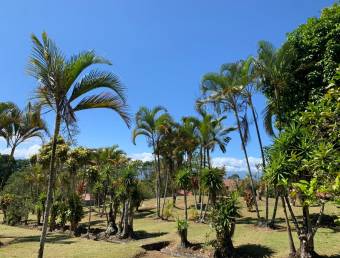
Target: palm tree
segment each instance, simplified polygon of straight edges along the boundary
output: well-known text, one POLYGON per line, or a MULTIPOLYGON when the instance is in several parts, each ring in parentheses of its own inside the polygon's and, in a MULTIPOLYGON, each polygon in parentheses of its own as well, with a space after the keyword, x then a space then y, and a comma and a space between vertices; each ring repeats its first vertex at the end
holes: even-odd
POLYGON ((164 120, 168 121, 169 117, 165 108, 161 106, 157 106, 152 109, 148 109, 147 107, 140 107, 139 111, 136 113, 135 120, 136 126, 133 131, 132 138, 133 143, 136 144, 135 141, 138 136, 142 135, 146 137, 149 145, 153 148, 154 161, 155 169, 157 173, 156 190, 156 198, 157 216, 160 217, 160 199, 161 171, 160 154, 158 150, 159 143, 160 137, 159 129, 162 124, 164 120))
POLYGON ((11 123, 10 114, 13 109, 17 108, 15 104, 11 102, 0 102, 0 130, 6 126, 10 121, 11 123))
POLYGON ((82 110, 97 108, 108 108, 118 113, 128 126, 130 122, 124 93, 124 89, 116 76, 109 72, 103 72, 96 70, 92 70, 85 74, 81 75, 86 69, 95 64, 111 64, 108 60, 97 56, 93 51, 86 51, 67 59, 64 56, 52 40, 51 40, 44 31, 41 42, 35 35, 32 35, 33 49, 28 69, 29 74, 37 79, 39 85, 36 90, 36 98, 42 107, 55 112, 55 123, 52 144, 52 150, 50 162, 48 187, 45 214, 40 243, 38 258, 42 258, 43 254, 48 222, 55 182, 56 172, 55 165, 56 155, 57 139, 60 132, 60 127, 63 122, 68 129, 74 126, 77 120, 75 113, 82 110), (111 90, 105 93, 86 95, 94 90, 103 87, 111 90))
MULTIPOLYGON (((275 117, 276 123, 275 123, 280 133, 282 130, 285 119, 284 108, 283 110, 282 104, 283 90, 287 84, 291 75, 284 69, 289 66, 294 56, 294 52, 289 51, 288 44, 277 50, 271 43, 264 41, 260 41, 258 44, 258 55, 254 62, 254 74, 257 78, 257 87, 267 96, 267 104, 264 110, 264 126, 267 133, 271 136, 275 135, 273 127, 273 117, 275 117)), ((271 228, 274 226, 279 195, 275 190, 275 201, 272 218, 270 224, 271 228)), ((268 224, 268 213, 266 210, 266 221, 268 224)), ((266 197, 266 203, 268 202, 266 197)))
POLYGON ((177 172, 176 179, 176 183, 179 188, 183 190, 184 194, 185 215, 185 219, 186 221, 188 220, 187 203, 187 192, 190 188, 191 184, 191 172, 190 170, 186 168, 182 168, 177 172))
MULTIPOLYGON (((256 84, 259 80, 257 79, 258 75, 256 72, 256 62, 253 57, 249 57, 247 60, 243 61, 241 59, 240 64, 243 66, 241 70, 241 75, 244 82, 244 86, 242 90, 242 94, 247 104, 250 108, 256 131, 258 141, 262 160, 262 169, 264 172, 265 166, 265 159, 262 141, 261 135, 259 129, 258 122, 258 118, 257 114, 256 109, 253 103, 253 96, 258 89, 256 84)), ((268 198, 268 186, 266 186, 266 205, 265 219, 267 225, 268 223, 268 205, 269 207, 268 198)), ((248 126, 248 122, 244 120, 244 126, 248 126)), ((270 128, 267 132, 271 132, 270 128)), ((223 72, 223 65, 222 70, 223 72)))
MULTIPOLYGON (((222 66, 222 73, 212 73, 206 74, 203 78, 202 87, 203 99, 197 101, 199 105, 212 103, 217 113, 232 111, 236 119, 238 132, 240 137, 249 175, 251 180, 251 184, 253 195, 256 196, 256 192, 252 174, 250 167, 246 145, 248 138, 248 131, 242 129, 246 127, 241 123, 248 120, 241 118, 240 113, 245 103, 242 94, 241 94, 245 84, 242 72, 243 67, 241 63, 230 63, 222 66)), ((258 220, 260 220, 260 216, 256 199, 255 200, 255 206, 258 220)))
POLYGON ((41 110, 39 106, 33 106, 29 103, 23 112, 18 107, 14 106, 9 112, 8 117, 7 115, 8 120, 7 124, 3 126, 0 130, 0 137, 3 137, 7 141, 7 146, 11 148, 10 157, 13 158, 16 148, 22 143, 27 140, 32 138, 37 137, 43 140, 43 132, 49 133, 48 132, 45 122, 41 117, 41 110))

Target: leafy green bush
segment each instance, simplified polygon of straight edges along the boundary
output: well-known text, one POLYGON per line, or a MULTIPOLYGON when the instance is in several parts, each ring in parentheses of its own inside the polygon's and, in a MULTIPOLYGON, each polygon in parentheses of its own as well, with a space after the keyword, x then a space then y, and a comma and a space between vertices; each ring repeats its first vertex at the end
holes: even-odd
POLYGON ((232 237, 235 231, 236 219, 239 215, 238 210, 239 212, 238 201, 237 199, 238 195, 234 192, 231 196, 222 199, 215 205, 213 210, 211 214, 211 226, 215 229, 216 233, 216 240, 213 245, 215 248, 215 257, 234 257, 234 249, 232 241, 232 237))
POLYGON ((78 224, 84 216, 83 206, 82 205, 80 197, 76 194, 71 194, 68 198, 68 207, 67 218, 70 222, 71 226, 70 230, 73 231, 75 231, 78 225, 78 224))
POLYGON ((163 219, 168 220, 169 218, 173 217, 173 206, 172 202, 171 202, 168 200, 165 205, 163 215, 163 219))
POLYGON ((183 248, 187 248, 189 244, 188 240, 187 239, 187 232, 189 225, 187 220, 176 219, 178 220, 176 222, 177 226, 177 230, 181 240, 180 242, 180 246, 183 248))

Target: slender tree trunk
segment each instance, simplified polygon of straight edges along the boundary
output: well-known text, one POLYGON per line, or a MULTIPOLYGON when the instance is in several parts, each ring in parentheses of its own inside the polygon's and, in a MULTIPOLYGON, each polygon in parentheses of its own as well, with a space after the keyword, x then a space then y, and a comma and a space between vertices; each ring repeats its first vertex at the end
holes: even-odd
POLYGON ((166 176, 165 189, 164 191, 163 202, 161 214, 161 215, 163 219, 163 214, 166 200, 167 194, 168 183, 169 177, 169 171, 167 171, 166 176))
POLYGON ((273 211, 272 218, 270 223, 270 227, 274 228, 275 224, 275 221, 277 209, 279 195, 276 189, 275 192, 275 201, 273 211))
POLYGON ((200 215, 199 218, 201 222, 203 219, 203 203, 204 199, 202 195, 200 203, 200 215))
POLYGON ((44 248, 46 237, 47 232, 48 220, 52 202, 52 196, 54 188, 55 182, 56 173, 55 166, 56 155, 57 141, 59 133, 61 122, 61 117, 58 110, 57 109, 57 114, 56 116, 54 133, 52 145, 52 150, 50 164, 49 173, 48 186, 46 204, 43 224, 42 231, 40 239, 40 245, 38 253, 38 258, 43 258, 44 248))
POLYGON ((88 224, 87 235, 88 239, 90 237, 90 233, 91 221, 91 214, 92 206, 90 202, 89 211, 88 224))
POLYGON ((158 188, 158 204, 157 202, 158 208, 158 212, 157 216, 160 218, 161 217, 160 214, 160 207, 161 191, 161 173, 160 169, 161 171, 160 156, 158 152, 157 154, 157 168, 158 172, 157 176, 158 188))
POLYGON ((124 204, 125 209, 124 207, 123 223, 123 227, 121 235, 121 238, 128 238, 130 236, 129 219, 129 212, 130 204, 130 200, 126 200, 124 204))
POLYGON ((281 197, 282 205, 284 214, 287 227, 288 239, 289 240, 290 254, 289 256, 291 257, 295 257, 296 255, 296 249, 294 243, 294 242, 290 225, 289 220, 287 213, 284 197, 282 195, 281 197))
POLYGON ((158 158, 158 154, 156 154, 156 145, 154 137, 152 137, 152 141, 154 156, 154 163, 156 175, 156 212, 158 219, 160 216, 160 201, 159 203, 160 197, 160 164, 158 158))
POLYGON ((209 170, 211 167, 210 152, 209 148, 206 148, 207 156, 207 161, 209 170))
POLYGON ((198 178, 198 188, 199 194, 198 203, 201 203, 202 193, 201 185, 200 181, 201 181, 200 179, 201 171, 203 167, 203 157, 202 148, 204 147, 200 146, 200 150, 199 154, 200 160, 200 164, 198 178))
POLYGON ((268 183, 266 183, 266 189, 265 204, 265 221, 267 227, 268 225, 269 209, 269 190, 268 183))
POLYGON ((188 220, 187 204, 187 193, 185 189, 184 191, 184 198, 185 212, 185 219, 188 220))
POLYGON ((16 143, 14 143, 11 149, 10 156, 11 160, 10 158, 11 161, 14 157, 14 154, 17 146, 16 143))
POLYGON ((242 145, 242 146, 246 161, 248 173, 250 178, 251 186, 254 198, 256 211, 258 222, 260 222, 260 216, 257 202, 256 197, 256 190, 254 184, 252 173, 250 167, 248 156, 244 140, 241 130, 241 126, 238 114, 237 107, 235 107, 234 110, 235 115, 237 122, 238 129, 242 145))
POLYGON ((204 222, 205 220, 206 215, 210 201, 210 194, 208 191, 208 195, 207 204, 206 204, 203 216, 201 220, 201 222, 204 222))
MULTIPOLYGON (((255 107, 254 108, 251 96, 249 96, 249 105, 250 105, 256 130, 258 140, 261 153, 262 163, 262 171, 264 171, 266 165, 265 162, 265 158, 264 154, 262 141, 261 136, 259 129, 255 107)), ((266 184, 266 193, 265 212, 265 217, 266 221, 265 222, 267 226, 268 224, 268 214, 269 204, 268 187, 266 184)))

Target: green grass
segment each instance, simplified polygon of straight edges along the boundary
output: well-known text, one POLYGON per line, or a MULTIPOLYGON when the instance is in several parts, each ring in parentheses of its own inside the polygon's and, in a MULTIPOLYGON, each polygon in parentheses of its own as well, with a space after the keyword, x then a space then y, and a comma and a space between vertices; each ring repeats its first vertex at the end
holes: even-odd
MULTIPOLYGON (((106 257, 129 258, 143 252, 141 245, 166 240, 174 242, 178 241, 174 218, 170 221, 162 221, 154 218, 154 199, 144 202, 142 209, 145 211, 138 213, 134 222, 135 231, 142 237, 142 239, 122 244, 117 244, 100 241, 89 240, 81 238, 72 238, 65 234, 49 233, 48 242, 45 248, 45 257, 55 258, 64 257, 106 257)), ((281 207, 279 206, 277 216, 280 228, 274 231, 255 227, 254 224, 255 213, 246 211, 243 207, 241 212, 242 216, 238 221, 234 238, 234 245, 244 252, 252 255, 252 257, 287 257, 288 253, 288 244, 287 235, 281 207)), ((36 252, 38 248, 39 242, 40 231, 21 227, 13 227, 4 225, 0 225, 0 233, 1 241, 6 245, 0 248, 0 257, 36 257, 36 252)), ((335 257, 340 254, 340 229, 335 230, 322 228, 317 232, 315 244, 316 251, 320 254, 335 257)), ((214 237, 214 233, 208 225, 190 222, 188 238, 192 242, 198 242, 203 243, 214 237)), ((92 219, 93 223, 92 227, 105 227, 105 216, 99 217, 98 210, 93 213, 92 219)), ((183 202, 182 197, 178 197, 178 204, 179 208, 174 209, 174 217, 183 216, 183 202)), ((329 203, 324 211, 328 214, 334 214, 339 215, 339 209, 329 203)), ((264 207, 264 201, 261 201, 259 207, 263 215, 264 207)), ((312 207, 311 212, 318 212, 319 207, 312 207)), ((83 223, 87 222, 88 218, 84 217, 83 223)), ((296 247, 300 244, 295 239, 296 247)), ((271 207, 274 200, 270 200, 271 207)), ((31 219, 35 219, 32 215, 31 219)), ((294 208, 298 211, 299 208, 294 208)))

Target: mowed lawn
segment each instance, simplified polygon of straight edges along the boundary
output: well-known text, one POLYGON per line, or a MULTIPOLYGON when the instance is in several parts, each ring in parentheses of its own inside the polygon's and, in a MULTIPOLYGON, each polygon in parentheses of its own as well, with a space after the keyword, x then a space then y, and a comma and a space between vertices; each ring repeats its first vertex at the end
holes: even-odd
MULTIPOLYGON (((174 211, 174 217, 169 221, 164 221, 155 219, 154 212, 154 200, 149 200, 144 202, 140 212, 136 213, 136 217, 134 221, 134 228, 140 238, 139 240, 135 240, 120 244, 101 241, 88 240, 83 238, 75 238, 70 237, 66 234, 55 233, 49 234, 48 241, 45 247, 45 257, 53 258, 70 257, 94 257, 108 257, 127 258, 139 256, 145 251, 141 246, 145 244, 166 241, 176 242, 179 240, 176 231, 176 224, 174 218, 183 216, 184 212, 183 207, 183 197, 178 197, 177 207, 174 211)), ((281 206, 279 206, 277 215, 279 228, 278 230, 270 230, 259 228, 254 226, 256 213, 249 212, 243 207, 241 212, 242 216, 238 221, 235 234, 233 239, 235 246, 249 257, 287 257, 289 251, 287 234, 284 221, 281 206)), ((0 257, 22 257, 24 258, 35 257, 39 244, 40 231, 21 227, 13 227, 0 224, 0 232, 1 242, 5 244, 0 249, 0 257)), ((340 257, 340 228, 335 229, 330 229, 320 228, 316 236, 315 246, 318 253, 327 257, 340 257)), ((204 243, 214 238, 214 233, 209 225, 194 223, 192 220, 189 225, 189 232, 188 237, 189 241, 194 242, 204 243)), ((97 209, 92 214, 92 227, 105 228, 105 216, 100 217, 97 209)), ((325 209, 326 214, 333 215, 340 215, 340 209, 329 203, 325 209)), ((260 201, 260 208, 262 215, 264 212, 264 201, 260 201)), ((311 212, 317 213, 320 209, 317 207, 312 207, 311 212)), ((87 223, 88 219, 87 214, 82 222, 87 223)), ((271 212, 274 200, 270 200, 271 212)), ((243 200, 240 199, 241 206, 245 206, 243 200)), ((296 237, 296 246, 298 249, 299 244, 296 237)), ((188 202, 193 203, 192 197, 188 202)), ((34 219, 33 215, 30 219, 34 219)))

